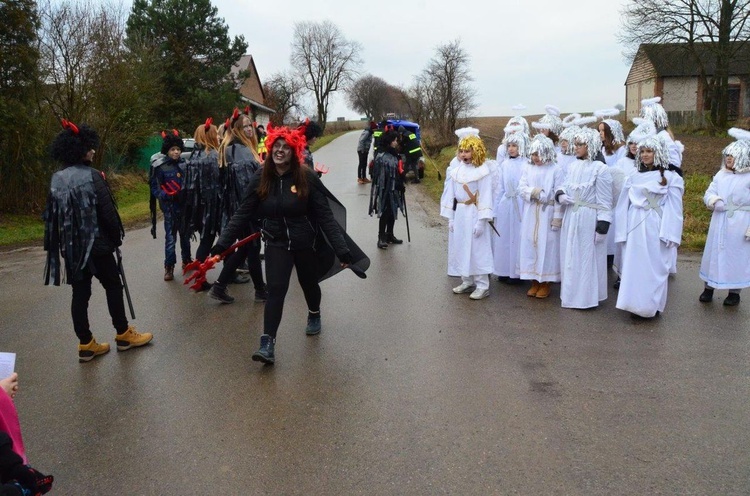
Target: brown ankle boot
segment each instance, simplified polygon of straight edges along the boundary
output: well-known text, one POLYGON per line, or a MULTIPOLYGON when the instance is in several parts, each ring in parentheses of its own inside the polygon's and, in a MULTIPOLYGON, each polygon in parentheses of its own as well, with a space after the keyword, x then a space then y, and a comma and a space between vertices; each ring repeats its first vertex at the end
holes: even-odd
POLYGON ((536 296, 540 286, 539 282, 535 280, 532 280, 532 284, 531 288, 527 291, 527 296, 533 297, 536 296))
POLYGON ((549 296, 550 292, 550 283, 548 282, 542 282, 539 286, 538 290, 536 294, 536 298, 546 298, 549 296))
POLYGON ((165 281, 172 281, 174 278, 174 266, 165 266, 164 282, 165 281))

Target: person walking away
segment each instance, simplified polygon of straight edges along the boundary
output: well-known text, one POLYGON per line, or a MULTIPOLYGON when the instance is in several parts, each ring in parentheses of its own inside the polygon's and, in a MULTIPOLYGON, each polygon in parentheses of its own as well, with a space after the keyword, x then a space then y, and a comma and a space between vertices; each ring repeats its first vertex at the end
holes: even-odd
POLYGON ((139 333, 128 322, 125 312, 120 272, 114 253, 122 243, 124 231, 114 200, 103 174, 91 167, 95 151, 99 146, 99 137, 93 129, 85 125, 79 127, 64 119, 64 128, 54 139, 51 146, 51 157, 62 164, 62 168, 53 174, 44 215, 45 227, 44 248, 47 253, 44 277, 44 284, 59 286, 62 281, 72 286, 71 313, 74 331, 79 341, 78 350, 79 362, 87 362, 110 351, 109 343, 97 343, 89 327, 88 310, 92 278, 96 277, 105 289, 108 310, 116 332, 115 341, 119 352, 148 344, 154 336, 150 333, 139 333), (64 267, 59 263, 62 256, 64 267))

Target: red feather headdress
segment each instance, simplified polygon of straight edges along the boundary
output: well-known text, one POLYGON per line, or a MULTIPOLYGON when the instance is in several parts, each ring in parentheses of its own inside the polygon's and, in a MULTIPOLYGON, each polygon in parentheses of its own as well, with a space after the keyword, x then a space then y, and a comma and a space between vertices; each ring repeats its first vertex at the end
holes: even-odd
POLYGON ((274 127, 270 122, 267 127, 267 134, 265 144, 270 154, 274 143, 278 139, 282 139, 291 146, 298 159, 300 164, 304 164, 304 152, 306 144, 304 129, 290 129, 284 126, 280 127, 274 127))

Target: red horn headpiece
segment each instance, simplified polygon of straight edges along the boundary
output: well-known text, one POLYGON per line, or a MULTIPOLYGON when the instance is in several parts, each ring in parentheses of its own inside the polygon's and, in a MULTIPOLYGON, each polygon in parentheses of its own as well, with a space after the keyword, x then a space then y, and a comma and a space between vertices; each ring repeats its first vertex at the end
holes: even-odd
POLYGON ((246 115, 249 115, 250 113, 250 106, 246 106, 244 109, 243 113, 246 115))
POLYGON ((173 135, 179 137, 179 133, 177 129, 173 129, 172 132, 173 130, 173 135))
POLYGON ((213 118, 212 117, 208 117, 205 122, 204 126, 204 130, 208 132, 213 122, 213 118))
POLYGON ((166 138, 167 134, 166 131, 162 130, 161 133, 161 135, 163 139, 166 138))
POLYGON ((66 119, 61 119, 61 124, 64 129, 68 129, 72 131, 75 135, 79 135, 79 130, 77 126, 72 122, 66 119))
POLYGON ((232 113, 231 119, 232 123, 236 122, 240 115, 239 110, 238 108, 234 108, 233 115, 232 113))

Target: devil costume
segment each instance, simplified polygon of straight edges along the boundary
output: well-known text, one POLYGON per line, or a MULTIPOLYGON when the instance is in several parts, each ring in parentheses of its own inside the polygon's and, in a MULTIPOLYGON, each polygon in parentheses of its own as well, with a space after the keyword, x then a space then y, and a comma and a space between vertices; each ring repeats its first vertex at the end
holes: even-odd
POLYGON ((223 194, 222 187, 222 170, 219 166, 219 153, 215 150, 206 151, 203 145, 197 143, 187 162, 187 169, 185 181, 186 187, 186 211, 192 214, 188 216, 189 226, 189 232, 197 232, 200 237, 200 243, 196 253, 196 259, 204 260, 221 228, 222 216, 221 202, 223 194))
POLYGON ((387 131, 383 136, 380 148, 382 153, 377 154, 373 169, 370 201, 368 214, 372 216, 374 212, 379 219, 378 248, 387 248, 389 244, 399 244, 403 241, 396 238, 393 231, 399 209, 404 213, 404 197, 403 168, 397 151, 390 144, 399 137, 395 131, 387 131))
POLYGON ((63 282, 72 285, 73 293, 71 308, 74 330, 81 344, 91 343, 93 339, 88 320, 88 304, 91 294, 91 279, 95 276, 105 288, 108 308, 114 327, 119 335, 128 331, 128 321, 126 317, 123 299, 123 288, 120 278, 118 266, 113 253, 122 243, 124 230, 111 193, 102 173, 83 163, 83 158, 89 150, 98 148, 98 137, 93 130, 84 125, 79 129, 72 124, 59 134, 52 146, 52 156, 63 163, 63 168, 53 174, 44 215, 45 225, 44 249, 48 252, 43 283, 58 286, 63 282), (64 262, 64 270, 60 262, 61 256, 64 262))
POLYGON ((669 170, 667 145, 656 135, 639 141, 639 151, 636 161, 638 172, 627 178, 616 206, 616 241, 622 244, 622 257, 621 280, 616 307, 642 317, 649 318, 664 310, 667 298, 669 274, 673 258, 681 239, 683 224, 683 212, 682 199, 684 191, 684 181, 676 172, 669 170), (640 160, 640 152, 645 149, 654 150, 654 164, 648 168, 640 160))
MULTIPOLYGON (((156 161, 152 166, 150 174, 150 188, 152 197, 157 199, 164 218, 165 240, 165 280, 171 280, 174 267, 176 263, 176 241, 179 233, 182 263, 187 264, 191 262, 190 236, 182 217, 185 201, 185 195, 183 191, 186 163, 181 157, 176 160, 169 157, 168 153, 171 148, 178 147, 183 150, 185 145, 175 130, 173 133, 165 133, 161 151, 164 156, 160 161, 156 161)), ((155 225, 152 225, 152 233, 155 239, 155 225)))

